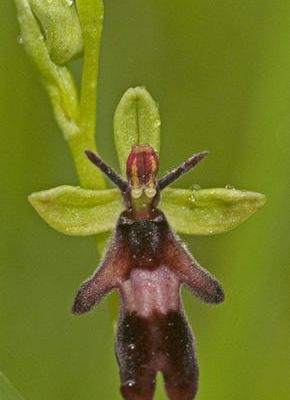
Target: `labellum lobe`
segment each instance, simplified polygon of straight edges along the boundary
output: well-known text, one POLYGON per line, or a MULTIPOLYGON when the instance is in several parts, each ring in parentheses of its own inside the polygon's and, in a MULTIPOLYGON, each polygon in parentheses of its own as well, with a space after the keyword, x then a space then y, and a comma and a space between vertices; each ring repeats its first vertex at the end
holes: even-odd
MULTIPOLYGON (((163 182, 162 188, 188 170, 188 161, 174 171, 174 178, 169 174, 160 181, 157 180, 158 160, 156 153, 149 145, 134 146, 127 162, 128 183, 126 187, 122 178, 117 179, 114 171, 89 153, 90 158, 115 184, 119 181, 126 208, 121 214, 106 254, 100 266, 92 277, 81 286, 74 302, 73 313, 79 314, 89 311, 113 288, 119 291, 121 303, 116 341, 116 354, 120 368, 121 392, 125 400, 153 400, 156 372, 161 371, 163 375, 168 398, 172 400, 192 400, 196 395, 198 379, 198 368, 195 356, 194 341, 184 313, 180 296, 180 286, 186 284, 196 296, 208 303, 220 303, 224 297, 220 284, 208 272, 201 268, 171 229, 163 213, 157 208, 160 191, 159 182, 163 182), (153 196, 148 196, 148 188, 154 190, 153 196), (140 190, 141 194, 137 196, 135 190, 140 190)), ((194 157, 189 160, 192 166, 196 163, 194 157)))

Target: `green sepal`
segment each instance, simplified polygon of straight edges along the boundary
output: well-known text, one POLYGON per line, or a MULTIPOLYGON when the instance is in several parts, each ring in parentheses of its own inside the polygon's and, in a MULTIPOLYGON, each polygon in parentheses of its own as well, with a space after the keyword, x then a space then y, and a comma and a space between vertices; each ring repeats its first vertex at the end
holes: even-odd
POLYGON ((75 235, 82 236, 93 235, 111 231, 114 227, 120 213, 124 208, 119 191, 115 189, 99 190, 91 190, 78 187, 68 186, 61 186, 48 190, 34 193, 29 196, 29 201, 45 222, 58 231, 68 235, 75 235))
POLYGON ((201 189, 197 190, 179 189, 167 189, 162 192, 161 208, 164 212, 169 222, 176 232, 185 234, 198 235, 212 235, 222 233, 230 230, 236 227, 248 218, 257 210, 264 205, 266 201, 266 197, 262 194, 254 192, 223 188, 215 188, 211 189, 201 189))
POLYGON ((160 127, 161 123, 158 108, 154 100, 145 88, 139 87, 127 89, 117 107, 114 118, 114 136, 117 153, 122 174, 126 176, 126 162, 133 145, 140 144, 148 144, 151 146, 158 152, 160 147, 160 127))
POLYGON ((1 371, 0 372, 0 399, 3 400, 23 400, 23 398, 19 393, 14 387, 9 380, 5 377, 1 371))

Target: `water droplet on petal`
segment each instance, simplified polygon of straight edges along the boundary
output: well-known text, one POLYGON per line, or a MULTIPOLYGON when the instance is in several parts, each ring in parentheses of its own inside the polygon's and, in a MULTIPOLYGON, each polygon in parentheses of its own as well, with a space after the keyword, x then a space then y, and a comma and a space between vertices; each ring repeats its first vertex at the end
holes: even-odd
POLYGON ((191 186, 191 190, 196 191, 196 190, 200 190, 201 188, 202 187, 198 184, 195 184, 191 186))
POLYGON ((135 348, 135 344, 132 343, 128 345, 128 349, 130 350, 134 350, 135 348))
POLYGON ((20 34, 17 38, 17 42, 20 46, 21 45, 24 43, 24 40, 22 36, 20 34))
POLYGON ((189 201, 192 203, 194 203, 196 200, 196 191, 200 190, 201 189, 200 185, 196 184, 195 184, 190 187, 191 193, 189 197, 189 201))

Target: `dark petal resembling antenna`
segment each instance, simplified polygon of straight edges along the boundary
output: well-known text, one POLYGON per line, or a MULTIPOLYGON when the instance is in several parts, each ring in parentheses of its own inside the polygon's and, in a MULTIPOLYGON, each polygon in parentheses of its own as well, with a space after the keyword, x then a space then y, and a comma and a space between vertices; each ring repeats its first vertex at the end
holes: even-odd
POLYGON ((109 166, 99 157, 96 154, 89 150, 86 150, 85 153, 89 160, 101 170, 115 185, 119 188, 122 193, 126 192, 126 191, 128 187, 128 182, 125 180, 118 174, 109 166))
POLYGON ((158 183, 159 189, 161 190, 163 189, 178 179, 184 174, 188 172, 191 169, 200 161, 209 154, 208 153, 207 151, 204 151, 194 155, 184 162, 179 166, 160 179, 158 183))

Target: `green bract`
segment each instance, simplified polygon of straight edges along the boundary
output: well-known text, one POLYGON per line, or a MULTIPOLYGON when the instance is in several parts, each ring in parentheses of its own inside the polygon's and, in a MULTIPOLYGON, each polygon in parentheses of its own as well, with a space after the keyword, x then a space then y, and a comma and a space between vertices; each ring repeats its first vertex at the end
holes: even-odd
POLYGON ((77 122, 79 114, 78 107, 78 97, 75 86, 70 73, 66 67, 60 66, 54 63, 50 56, 48 45, 47 45, 42 28, 33 11, 29 0, 15 0, 18 12, 18 17, 20 24, 22 41, 25 48, 39 72, 42 80, 49 95, 55 113, 56 119, 66 138, 78 134, 78 129, 77 122))
POLYGON ((83 44, 81 28, 75 4, 73 0, 28 0, 34 15, 38 21, 51 58, 56 64, 65 64, 73 58, 79 55, 83 49, 83 44))
MULTIPOLYGON (((189 190, 191 189, 174 189, 170 188, 163 191, 160 207, 164 212, 173 228, 179 233, 198 235, 211 235, 225 232, 234 228, 244 221, 265 203, 265 196, 259 193, 223 188, 189 190)), ((62 186, 57 188, 32 194, 29 198, 30 202, 42 218, 55 229, 69 235, 92 235, 110 231, 114 228, 119 214, 124 209, 120 193, 116 189, 98 190, 89 190, 68 186, 62 186)), ((159 129, 160 123, 158 110, 152 98, 144 88, 128 89, 122 98, 117 108, 115 116, 115 141, 123 173, 124 173, 127 156, 133 144, 145 142, 159 148, 159 129)))

